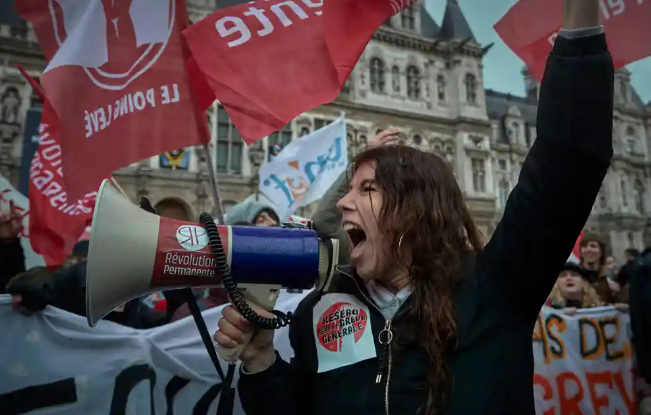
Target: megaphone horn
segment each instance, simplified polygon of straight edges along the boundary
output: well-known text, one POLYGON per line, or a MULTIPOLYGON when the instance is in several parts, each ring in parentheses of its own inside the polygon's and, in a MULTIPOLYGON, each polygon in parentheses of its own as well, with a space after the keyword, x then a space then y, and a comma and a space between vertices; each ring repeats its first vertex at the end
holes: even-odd
POLYGON ((86 279, 86 308, 88 324, 92 327, 115 308, 128 301, 158 291, 191 287, 223 287, 223 277, 218 270, 229 269, 236 285, 244 291, 244 300, 252 306, 273 309, 280 288, 298 289, 325 288, 333 275, 338 255, 338 240, 325 240, 313 230, 284 227, 235 227, 220 225, 215 227, 225 255, 220 258, 211 251, 209 235, 205 227, 196 223, 163 218, 148 212, 131 203, 112 181, 105 180, 98 191, 91 230, 86 279))

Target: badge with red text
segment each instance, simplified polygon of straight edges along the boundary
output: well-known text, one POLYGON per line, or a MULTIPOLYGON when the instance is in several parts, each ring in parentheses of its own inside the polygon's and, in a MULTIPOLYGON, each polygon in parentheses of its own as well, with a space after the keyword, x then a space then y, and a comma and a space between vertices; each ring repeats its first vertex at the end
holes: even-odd
MULTIPOLYGON (((215 257, 210 250, 208 235, 205 228, 195 223, 162 218, 161 217, 156 255, 151 282, 151 287, 165 287, 216 286, 221 284, 222 276, 217 274, 215 257)), ((231 226, 218 226, 218 230, 229 265, 231 258, 231 226)))
POLYGON ((318 373, 326 372, 376 357, 376 351, 371 327, 368 307, 355 297, 347 294, 326 294, 314 308, 313 319, 313 326, 316 343, 318 364, 318 373))

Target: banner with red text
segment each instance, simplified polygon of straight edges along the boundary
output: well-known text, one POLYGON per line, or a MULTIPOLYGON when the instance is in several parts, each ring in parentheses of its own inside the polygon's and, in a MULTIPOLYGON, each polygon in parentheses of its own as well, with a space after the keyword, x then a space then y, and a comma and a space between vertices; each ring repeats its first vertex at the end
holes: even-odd
POLYGON ((608 413, 633 414, 637 413, 637 395, 643 393, 644 386, 634 374, 634 365, 630 331, 630 319, 628 314, 620 312, 611 307, 603 307, 578 310, 576 315, 570 316, 560 310, 544 307, 541 311, 533 336, 533 345, 535 366, 534 383, 534 392, 537 414, 589 414, 608 413))
POLYGON ((392 15, 409 6, 415 0, 329 0, 325 2, 321 0, 260 0, 219 10, 183 31, 199 69, 245 141, 250 143, 280 129, 301 113, 335 99, 377 28, 392 15))
POLYGON ((115 1, 17 0, 15 4, 18 14, 32 24, 48 63, 41 78, 44 89, 60 121, 60 135, 62 139, 64 180, 71 200, 77 200, 98 187, 101 181, 114 171, 139 160, 171 150, 203 143, 208 140, 207 123, 195 100, 193 86, 185 68, 190 56, 181 33, 188 23, 185 0, 125 0, 115 1))
MULTIPOLYGON (((552 49, 554 41, 562 25, 563 9, 563 0, 519 0, 495 26, 495 30, 509 48, 524 61, 532 75, 541 82, 547 58, 552 49)), ((601 19, 607 38, 609 48, 616 68, 626 65, 651 55, 651 24, 651 0, 599 0, 601 12, 601 19)))

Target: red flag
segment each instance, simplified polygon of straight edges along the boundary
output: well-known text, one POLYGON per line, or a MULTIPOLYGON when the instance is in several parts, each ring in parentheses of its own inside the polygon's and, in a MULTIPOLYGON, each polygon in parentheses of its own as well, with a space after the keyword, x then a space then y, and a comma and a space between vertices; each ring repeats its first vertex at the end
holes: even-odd
POLYGON ((200 144, 208 140, 207 123, 195 100, 193 87, 184 66, 190 56, 181 33, 188 23, 185 0, 104 0, 98 1, 16 0, 17 13, 32 24, 44 53, 49 62, 40 80, 60 121, 60 132, 62 139, 64 179, 70 198, 74 200, 97 188, 101 181, 115 170, 142 159, 174 149, 200 144))
POLYGON ((301 113, 335 99, 344 83, 352 71, 365 47, 379 26, 393 14, 410 5, 415 0, 329 0, 325 3, 321 0, 261 0, 216 11, 208 17, 184 30, 184 34, 195 60, 217 98, 225 108, 238 131, 248 144, 281 128, 301 113))
MULTIPOLYGON (((562 24, 563 8, 563 0, 519 0, 495 26, 496 31, 508 47, 525 62, 530 72, 537 80, 541 81, 547 58, 552 49, 553 43, 562 24)), ((607 38, 609 48, 616 68, 621 67, 651 55, 651 43, 645 40, 651 38, 651 1, 635 0, 600 0, 600 4, 602 21, 607 38)))
POLYGON ((70 203, 68 199, 63 178, 62 160, 62 149, 59 138, 59 122, 49 102, 37 82, 26 73, 23 69, 19 68, 24 76, 40 96, 44 104, 41 122, 39 129, 39 145, 30 166, 30 179, 28 192, 30 207, 29 233, 33 250, 43 256, 47 266, 59 266, 70 254, 74 246, 92 219, 96 192, 87 193, 83 199, 70 203))
POLYGON ((583 231, 582 231, 577 239, 575 243, 575 245, 572 251, 572 254, 579 258, 581 257, 581 251, 580 244, 585 232, 583 231))

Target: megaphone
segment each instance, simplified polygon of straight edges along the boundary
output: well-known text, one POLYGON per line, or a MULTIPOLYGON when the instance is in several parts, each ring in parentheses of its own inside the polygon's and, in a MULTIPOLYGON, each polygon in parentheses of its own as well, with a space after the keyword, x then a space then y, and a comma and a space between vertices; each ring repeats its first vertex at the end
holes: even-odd
MULTIPOLYGON (((103 182, 98 192, 91 229, 86 280, 86 312, 88 324, 93 327, 115 308, 128 301, 157 291, 193 287, 222 287, 224 282, 219 272, 220 261, 225 261, 238 288, 251 308, 273 309, 280 289, 328 289, 338 257, 339 241, 321 237, 315 230, 298 227, 258 227, 250 226, 234 227, 222 225, 215 226, 225 254, 222 258, 211 251, 210 236, 205 226, 196 223, 163 218, 148 212, 131 203, 119 187, 111 178, 103 182)), ((222 350, 221 357, 231 362, 239 358, 239 350, 234 350, 229 356, 222 350)))

